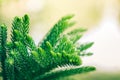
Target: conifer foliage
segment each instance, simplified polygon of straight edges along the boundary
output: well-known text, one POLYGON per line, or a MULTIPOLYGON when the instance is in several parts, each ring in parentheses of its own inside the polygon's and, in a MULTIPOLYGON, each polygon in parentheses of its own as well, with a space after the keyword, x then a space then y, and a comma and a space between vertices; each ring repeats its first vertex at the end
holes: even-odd
POLYGON ((16 17, 14 19, 12 24, 11 39, 10 41, 7 41, 7 29, 6 25, 0 25, 0 61, 1 73, 0 73, 3 78, 3 80, 50 80, 59 79, 60 77, 64 77, 76 74, 87 72, 95 70, 95 67, 89 66, 81 66, 82 62, 81 57, 83 56, 90 55, 90 52, 87 52, 85 51, 93 45, 93 43, 78 44, 77 40, 78 41, 81 38, 84 31, 86 31, 85 29, 81 28, 76 29, 66 33, 63 32, 68 28, 69 28, 74 25, 74 22, 71 22, 70 20, 73 16, 74 15, 69 15, 64 17, 57 22, 53 27, 45 36, 42 41, 41 40, 37 46, 34 41, 30 35, 29 34, 29 19, 28 15, 24 15, 22 18, 16 17))

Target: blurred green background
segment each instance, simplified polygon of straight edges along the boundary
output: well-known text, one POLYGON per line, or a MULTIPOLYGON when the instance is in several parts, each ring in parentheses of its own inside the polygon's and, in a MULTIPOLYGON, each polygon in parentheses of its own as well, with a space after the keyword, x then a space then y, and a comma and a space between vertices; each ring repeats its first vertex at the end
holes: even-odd
POLYGON ((11 23, 14 17, 17 16, 22 16, 27 13, 30 17, 30 33, 36 42, 37 44, 39 41, 56 22, 63 16, 69 14, 75 14, 75 17, 72 19, 77 22, 75 26, 71 29, 79 27, 83 27, 88 29, 88 30, 85 34, 85 35, 80 41, 84 42, 91 41, 95 42, 94 46, 89 50, 94 53, 94 55, 90 57, 86 58, 87 57, 83 57, 83 65, 91 65, 96 66, 97 70, 89 73, 71 76, 68 78, 63 78, 66 80, 120 80, 120 31, 120 0, 0 0, 0 24, 5 23, 8 27, 8 31, 10 34, 11 27, 11 23))

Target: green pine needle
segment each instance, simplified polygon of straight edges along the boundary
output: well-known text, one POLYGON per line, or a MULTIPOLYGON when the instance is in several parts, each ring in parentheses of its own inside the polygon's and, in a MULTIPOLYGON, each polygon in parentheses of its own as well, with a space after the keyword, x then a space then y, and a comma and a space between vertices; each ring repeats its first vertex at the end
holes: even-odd
POLYGON ((89 43, 81 44, 79 48, 77 48, 81 50, 79 51, 83 51, 86 50, 91 47, 94 43, 95 42, 91 42, 89 43))

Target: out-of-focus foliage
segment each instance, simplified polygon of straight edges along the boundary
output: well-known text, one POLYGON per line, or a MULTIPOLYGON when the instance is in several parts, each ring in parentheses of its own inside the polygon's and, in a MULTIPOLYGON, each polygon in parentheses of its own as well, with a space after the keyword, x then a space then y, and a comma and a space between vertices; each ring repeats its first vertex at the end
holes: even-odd
POLYGON ((67 78, 61 79, 64 80, 120 80, 120 75, 119 77, 120 73, 112 72, 111 73, 107 72, 92 72, 94 73, 86 74, 88 75, 84 74, 79 75, 71 76, 67 78))

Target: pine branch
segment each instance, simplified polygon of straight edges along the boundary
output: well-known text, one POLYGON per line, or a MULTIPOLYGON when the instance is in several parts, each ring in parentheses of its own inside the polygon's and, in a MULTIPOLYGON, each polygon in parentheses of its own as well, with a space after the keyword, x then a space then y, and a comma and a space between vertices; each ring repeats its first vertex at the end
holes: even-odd
POLYGON ((19 37, 17 37, 18 35, 17 33, 21 34, 22 31, 21 31, 21 29, 23 25, 22 25, 22 20, 20 18, 17 17, 15 17, 12 24, 12 34, 11 34, 11 40, 14 43, 15 41, 19 41, 19 39, 21 39, 21 35, 19 37), (18 39, 17 39, 18 38, 18 39))
POLYGON ((75 44, 82 36, 84 31, 85 33, 86 29, 82 28, 78 28, 76 29, 75 29, 67 33, 67 34, 69 37, 70 41, 74 42, 72 43, 75 44))
POLYGON ((61 77, 68 76, 80 73, 87 72, 94 70, 96 69, 93 67, 80 67, 80 66, 82 63, 80 56, 91 55, 90 53, 86 51, 89 48, 93 45, 93 43, 81 44, 78 46, 76 42, 82 37, 82 33, 87 30, 81 28, 79 29, 80 28, 71 31, 66 34, 64 32, 66 29, 74 25, 74 22, 70 22, 69 20, 74 16, 72 15, 66 16, 59 20, 57 24, 55 24, 51 30, 50 30, 39 44, 40 45, 36 46, 34 41, 30 35, 29 34, 29 18, 26 14, 25 16, 21 18, 15 17, 13 21, 12 26, 11 41, 6 42, 7 36, 7 29, 5 25, 1 25, 0 28, 0 61, 2 65, 2 76, 4 80, 46 80, 50 79, 49 80, 57 79, 61 77), (58 66, 60 66, 58 71, 57 69, 56 71, 56 67, 58 70, 58 66))
POLYGON ((5 25, 1 25, 0 28, 0 62, 2 66, 2 75, 4 78, 2 79, 6 80, 7 76, 6 77, 5 66, 6 52, 6 47, 7 33, 7 27, 5 25))
POLYGON ((75 29, 67 33, 69 35, 73 35, 85 32, 87 30, 83 28, 78 28, 76 29, 75 29))
POLYGON ((74 15, 69 15, 62 18, 62 19, 58 21, 58 23, 54 25, 54 26, 46 35, 43 39, 42 42, 39 43, 39 47, 40 45, 43 49, 47 46, 45 45, 46 41, 49 41, 50 42, 52 46, 56 46, 55 45, 58 39, 64 30, 65 31, 68 27, 72 27, 70 26, 74 25, 74 22, 69 22, 69 21, 73 16, 74 15))
POLYGON ((91 66, 84 67, 76 66, 78 67, 72 66, 68 66, 70 65, 60 68, 62 67, 60 67, 57 69, 49 72, 40 76, 35 78, 34 80, 52 80, 58 78, 72 75, 76 74, 80 74, 86 72, 94 71, 95 69, 95 67, 89 67, 91 66))
POLYGON ((24 35, 25 35, 29 33, 29 19, 28 15, 24 15, 24 17, 22 17, 22 26, 23 24, 22 28, 23 26, 22 31, 24 35))
POLYGON ((14 73, 15 75, 14 68, 14 59, 10 57, 6 59, 5 68, 6 72, 7 80, 15 80, 15 76, 14 73))
POLYGON ((94 54, 91 52, 85 52, 85 51, 78 54, 81 56, 90 56, 94 54))
POLYGON ((27 34, 26 36, 25 34, 26 37, 24 41, 25 41, 25 45, 30 49, 28 50, 34 51, 32 50, 36 50, 36 46, 34 41, 31 36, 27 34))
POLYGON ((62 53, 64 51, 69 54, 73 54, 75 51, 75 45, 70 41, 66 35, 63 35, 58 42, 58 43, 55 48, 55 51, 58 52, 62 53))
POLYGON ((48 52, 51 54, 47 55, 49 54, 47 53, 43 50, 44 49, 40 50, 41 48, 39 49, 40 51, 39 52, 41 53, 38 53, 35 51, 32 52, 32 54, 34 58, 34 60, 37 60, 35 61, 39 63, 41 67, 44 67, 45 71, 42 73, 46 73, 45 72, 55 68, 59 65, 60 66, 68 64, 80 65, 82 61, 80 59, 78 55, 73 54, 73 55, 65 53, 61 53, 60 55, 60 53, 56 53, 52 51, 48 52))
POLYGON ((77 34, 75 35, 71 35, 70 38, 70 42, 71 40, 74 45, 82 36, 82 34, 77 34))
POLYGON ((77 48, 81 51, 82 51, 86 50, 91 47, 94 43, 95 42, 88 42, 90 43, 81 44, 80 47, 77 48))
MULTIPOLYGON (((26 38, 27 40, 33 40, 28 36, 28 32, 29 32, 29 17, 26 15, 24 17, 22 17, 22 19, 21 18, 15 17, 12 24, 12 34, 11 34, 11 40, 14 43, 14 46, 13 47, 15 47, 15 42, 19 42, 20 41, 24 45, 26 46, 26 44, 28 44, 28 43, 27 43, 28 41, 26 41, 26 38)), ((32 42, 32 44, 35 44, 32 42)), ((29 41, 30 42, 30 41, 29 41)), ((30 44, 30 43, 29 44, 30 44)))

